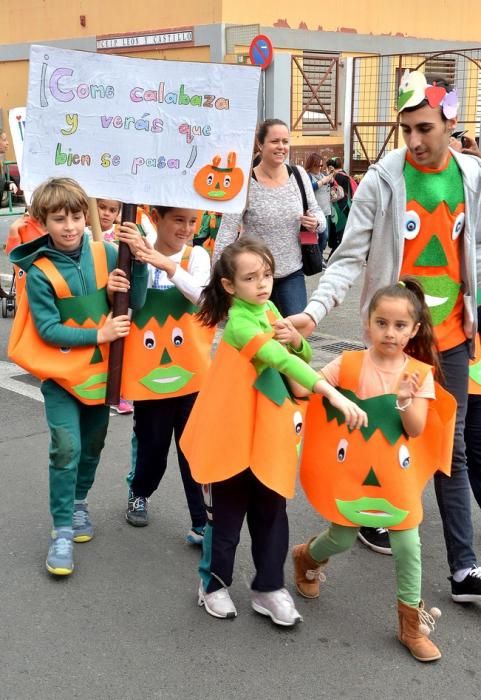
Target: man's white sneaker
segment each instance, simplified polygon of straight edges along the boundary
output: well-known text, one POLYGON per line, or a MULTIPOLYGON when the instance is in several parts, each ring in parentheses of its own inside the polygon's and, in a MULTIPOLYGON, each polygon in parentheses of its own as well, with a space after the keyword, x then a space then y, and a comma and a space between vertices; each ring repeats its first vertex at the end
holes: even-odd
POLYGON ((278 590, 270 592, 266 592, 252 591, 252 608, 257 612, 263 615, 270 617, 274 623, 283 626, 292 626, 303 620, 302 616, 298 612, 295 607, 293 599, 287 589, 283 588, 278 590))
POLYGON ((222 588, 211 593, 205 593, 204 591, 202 582, 200 582, 198 592, 198 606, 204 606, 209 614, 217 618, 232 619, 237 616, 237 611, 231 599, 229 592, 227 588, 222 588))

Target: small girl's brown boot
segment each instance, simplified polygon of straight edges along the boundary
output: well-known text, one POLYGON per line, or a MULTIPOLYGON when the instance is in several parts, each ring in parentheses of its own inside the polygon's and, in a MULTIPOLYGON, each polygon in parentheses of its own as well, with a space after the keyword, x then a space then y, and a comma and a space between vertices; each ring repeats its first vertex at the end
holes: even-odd
POLYGON ((425 610, 423 601, 421 601, 418 607, 409 606, 398 599, 399 632, 398 637, 402 644, 407 647, 411 654, 418 660, 424 662, 429 662, 437 660, 441 658, 441 653, 434 643, 429 638, 430 631, 434 630, 435 622, 441 615, 441 611, 437 608, 432 608, 429 612, 425 610))
POLYGON ((319 597, 320 587, 320 582, 324 582, 326 578, 322 571, 327 563, 327 559, 321 562, 314 560, 309 553, 309 545, 312 540, 307 543, 296 545, 292 551, 292 555, 295 573, 295 582, 297 590, 303 597, 310 598, 315 598, 319 597))

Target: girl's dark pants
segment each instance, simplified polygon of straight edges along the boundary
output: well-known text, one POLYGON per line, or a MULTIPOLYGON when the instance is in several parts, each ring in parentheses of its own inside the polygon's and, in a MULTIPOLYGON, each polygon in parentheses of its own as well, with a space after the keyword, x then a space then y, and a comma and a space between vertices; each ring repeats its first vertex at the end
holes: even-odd
POLYGON ((247 523, 251 539, 251 550, 256 573, 251 585, 251 589, 263 592, 278 590, 284 586, 284 565, 288 550, 289 532, 285 498, 262 484, 249 468, 224 481, 211 484, 203 488, 208 514, 208 523, 203 545, 203 554, 199 569, 205 592, 210 593, 223 587, 228 587, 232 584, 235 555, 244 519, 247 515, 247 523))

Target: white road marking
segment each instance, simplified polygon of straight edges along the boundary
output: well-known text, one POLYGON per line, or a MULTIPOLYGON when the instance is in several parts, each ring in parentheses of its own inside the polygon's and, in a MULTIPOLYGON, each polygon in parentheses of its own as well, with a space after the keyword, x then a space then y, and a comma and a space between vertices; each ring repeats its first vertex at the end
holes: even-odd
MULTIPOLYGON (((13 378, 22 375, 28 375, 28 372, 14 363, 0 361, 0 389, 2 388, 22 395, 37 401, 44 403, 44 398, 39 388, 13 378)), ((110 416, 118 415, 115 411, 110 410, 110 416)))
POLYGON ((0 361, 0 388, 6 389, 43 403, 44 401, 43 397, 39 388, 14 379, 15 376, 24 375, 29 375, 25 370, 13 363, 2 361, 0 361))

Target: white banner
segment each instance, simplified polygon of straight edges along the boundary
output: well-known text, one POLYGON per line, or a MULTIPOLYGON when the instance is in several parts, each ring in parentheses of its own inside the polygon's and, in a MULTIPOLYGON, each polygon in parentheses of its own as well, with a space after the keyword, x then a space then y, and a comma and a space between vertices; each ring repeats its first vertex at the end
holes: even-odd
POLYGON ((36 45, 31 46, 29 84, 21 186, 31 191, 48 177, 71 177, 78 181, 89 195, 128 202, 213 210, 221 212, 239 212, 245 207, 257 117, 257 105, 260 69, 244 66, 142 59, 74 51, 36 45))

